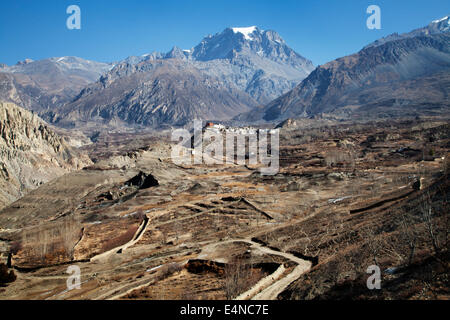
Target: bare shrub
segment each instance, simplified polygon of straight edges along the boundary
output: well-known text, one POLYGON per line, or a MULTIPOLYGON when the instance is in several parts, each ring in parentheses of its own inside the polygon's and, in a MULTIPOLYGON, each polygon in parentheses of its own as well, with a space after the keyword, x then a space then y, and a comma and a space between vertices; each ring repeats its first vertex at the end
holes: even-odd
POLYGON ((79 221, 72 216, 61 221, 55 222, 37 227, 33 229, 24 230, 22 233, 22 239, 21 243, 22 249, 26 251, 27 254, 42 262, 55 259, 63 259, 72 258, 74 246, 79 240, 81 232, 81 226, 79 221))
POLYGON ((18 253, 23 247, 21 242, 19 241, 15 241, 11 243, 10 249, 10 253, 14 255, 18 253))
POLYGON ((444 157, 443 164, 443 170, 445 175, 448 175, 450 172, 450 154, 448 154, 444 157))
POLYGON ((167 278, 177 272, 179 272, 184 268, 177 263, 168 263, 170 264, 166 264, 160 268, 159 272, 158 277, 157 277, 159 281, 167 278))
POLYGON ((146 217, 146 215, 142 209, 139 209, 136 214, 136 219, 140 222, 144 221, 146 217))
POLYGON ((5 264, 1 263, 0 266, 0 285, 3 286, 8 283, 14 282, 16 280, 16 276, 13 269, 8 272, 8 268, 5 264))
POLYGON ((434 251, 434 253, 438 255, 441 251, 442 248, 440 239, 439 238, 439 234, 437 230, 436 222, 435 221, 434 210, 432 206, 433 202, 429 193, 426 193, 422 198, 419 207, 421 218, 424 223, 434 251))
POLYGON ((408 215, 404 214, 401 221, 402 232, 401 233, 401 238, 403 238, 403 241, 406 242, 410 250, 409 255, 407 259, 407 265, 411 265, 413 261, 415 252, 418 235, 417 234, 416 229, 414 226, 414 221, 411 221, 411 218, 408 217, 408 215))

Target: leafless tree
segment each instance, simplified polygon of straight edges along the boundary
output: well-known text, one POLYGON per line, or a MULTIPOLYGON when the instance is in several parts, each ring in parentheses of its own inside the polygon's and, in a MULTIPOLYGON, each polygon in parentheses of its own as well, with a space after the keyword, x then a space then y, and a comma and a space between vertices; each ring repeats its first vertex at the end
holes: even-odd
POLYGON ((402 237, 406 242, 410 250, 409 257, 408 255, 407 262, 408 260, 407 265, 411 265, 413 261, 416 247, 417 239, 417 234, 415 226, 414 228, 414 223, 411 221, 412 217, 406 213, 402 216, 402 218, 400 223, 401 227, 401 235, 402 237))
POLYGON ((247 289, 248 284, 251 277, 252 271, 250 265, 245 264, 243 260, 239 258, 235 258, 226 265, 224 274, 225 278, 224 288, 227 299, 232 299, 247 289))
POLYGON ((61 226, 61 233, 60 235, 63 240, 63 244, 65 252, 69 257, 73 257, 74 246, 78 241, 81 235, 81 225, 79 221, 74 217, 70 217, 63 222, 61 226))
POLYGON ((439 254, 441 249, 434 221, 432 204, 432 200, 429 192, 423 195, 420 205, 420 209, 421 217, 426 226, 427 232, 430 238, 433 249, 435 254, 439 254))

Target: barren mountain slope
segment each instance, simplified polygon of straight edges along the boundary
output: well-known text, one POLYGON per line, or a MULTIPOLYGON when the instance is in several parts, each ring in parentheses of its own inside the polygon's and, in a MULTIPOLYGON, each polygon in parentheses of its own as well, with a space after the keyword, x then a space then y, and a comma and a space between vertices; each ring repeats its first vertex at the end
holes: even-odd
POLYGON ((0 103, 0 208, 14 201, 38 186, 68 171, 79 168, 90 163, 89 158, 78 155, 69 145, 67 141, 55 133, 39 118, 31 112, 9 103, 0 103))
POLYGON ((34 61, 28 59, 11 66, 4 66, 0 67, 0 100, 14 103, 28 109, 40 112, 44 110, 58 106, 68 101, 78 94, 80 90, 90 83, 96 81, 103 73, 108 71, 112 67, 109 64, 86 60, 76 57, 60 57, 34 61))
POLYGON ((358 53, 332 61, 316 69, 294 89, 255 112, 239 116, 240 120, 254 121, 263 120, 267 121, 282 120, 292 117, 309 117, 325 113, 348 116, 362 107, 362 114, 381 116, 386 113, 390 116, 412 111, 419 115, 421 112, 448 113, 450 102, 448 95, 448 89, 450 66, 450 33, 446 33, 424 36, 410 37, 385 43, 380 45, 366 48, 358 53), (382 108, 383 113, 376 113, 382 108))
POLYGON ((97 82, 84 89, 74 101, 62 107, 60 111, 46 115, 59 125, 68 126, 86 121, 95 121, 101 123, 121 122, 155 127, 163 125, 182 125, 195 119, 216 120, 224 120, 229 119, 243 111, 247 111, 257 104, 250 96, 233 86, 229 87, 224 85, 216 78, 208 76, 192 66, 180 60, 172 59, 166 60, 144 61, 138 64, 133 65, 123 62, 105 75, 97 82))

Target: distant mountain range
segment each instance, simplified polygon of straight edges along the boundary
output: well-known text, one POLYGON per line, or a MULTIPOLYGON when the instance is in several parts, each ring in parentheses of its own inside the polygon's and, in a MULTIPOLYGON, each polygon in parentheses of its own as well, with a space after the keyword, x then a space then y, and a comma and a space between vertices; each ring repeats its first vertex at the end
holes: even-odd
POLYGON ((133 64, 148 60, 167 59, 180 59, 188 62, 206 74, 218 78, 227 86, 234 86, 248 94, 260 104, 267 103, 293 88, 314 69, 313 63, 291 49, 276 31, 268 30, 264 31, 255 26, 246 28, 227 28, 223 32, 205 37, 200 44, 189 50, 185 50, 175 47, 166 54, 155 52, 138 57, 129 57, 125 61, 133 64))
POLYGON ((0 70, 0 100, 12 102, 38 112, 47 120, 67 127, 87 122, 124 123, 156 127, 167 125, 181 125, 195 118, 223 120, 229 119, 258 105, 265 104, 294 87, 314 69, 312 63, 287 46, 284 40, 274 31, 263 31, 256 27, 244 28, 229 28, 213 36, 207 36, 195 47, 189 50, 182 50, 176 47, 164 54, 156 52, 138 57, 133 56, 113 64, 98 63, 72 57, 53 58, 39 61, 25 61, 11 67, 3 66, 0 70))
POLYGON ((416 29, 408 33, 401 34, 395 33, 388 36, 380 39, 370 44, 365 48, 370 47, 378 46, 391 41, 414 37, 419 36, 426 36, 434 34, 438 34, 448 32, 450 31, 449 16, 446 16, 440 19, 432 21, 428 26, 422 28, 416 29))
POLYGON ((167 53, 154 52, 140 56, 132 56, 119 62, 108 64, 95 62, 73 57, 52 58, 38 61, 27 60, 12 66, 0 65, 0 101, 12 102, 28 109, 36 111, 47 121, 66 127, 82 126, 88 124, 139 126, 157 128, 167 126, 181 126, 195 119, 224 121, 233 119, 240 122, 279 122, 289 118, 312 117, 331 117, 342 119, 373 117, 386 117, 425 114, 430 115, 448 113, 450 102, 448 97, 450 61, 449 16, 406 34, 393 34, 369 44, 359 52, 315 68, 309 60, 292 50, 276 32, 255 27, 239 28, 228 28, 219 33, 205 37, 198 45, 188 50, 175 47, 167 53))
POLYGON ((290 118, 310 117, 329 115, 339 118, 364 118, 402 116, 449 114, 450 106, 449 90, 450 86, 450 47, 449 16, 433 22, 428 26, 402 35, 395 34, 377 41, 367 46, 358 53, 332 61, 317 68, 295 88, 263 107, 239 116, 235 119, 246 122, 259 122, 264 121, 277 122, 290 118))
POLYGON ((46 110, 56 108, 74 97, 87 85, 92 82, 97 80, 101 75, 109 70, 113 66, 110 64, 101 63, 74 57, 61 57, 35 61, 29 59, 19 62, 13 66, 8 66, 4 65, 0 66, 0 101, 12 102, 28 109, 40 112, 46 110))
POLYGON ((69 127, 78 126, 84 123, 93 122, 107 123, 119 125, 133 124, 154 127, 169 125, 181 126, 195 119, 207 119, 226 120, 240 113, 244 110, 248 111, 257 104, 249 95, 232 86, 225 86, 219 79, 206 75, 192 65, 177 59, 148 60, 132 65, 126 62, 120 63, 94 83, 85 88, 73 101, 56 110, 46 114, 46 118, 60 126, 69 127))
POLYGON ((226 83, 232 83, 255 99, 260 104, 266 103, 272 100, 291 89, 308 75, 314 68, 312 62, 306 59, 287 46, 284 40, 274 31, 263 31, 256 27, 248 28, 229 28, 217 35, 204 38, 202 42, 186 54, 196 61, 195 66, 206 73, 217 77, 226 83))

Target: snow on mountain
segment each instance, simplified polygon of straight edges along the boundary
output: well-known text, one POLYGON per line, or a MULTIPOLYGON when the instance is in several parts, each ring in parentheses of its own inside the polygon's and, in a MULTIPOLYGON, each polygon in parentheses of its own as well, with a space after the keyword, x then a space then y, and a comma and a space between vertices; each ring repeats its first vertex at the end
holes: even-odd
POLYGON ((412 31, 407 33, 401 34, 396 33, 389 35, 374 42, 365 47, 367 48, 381 45, 390 41, 393 41, 401 39, 410 38, 418 36, 425 36, 434 34, 438 34, 445 33, 450 31, 450 20, 448 15, 440 19, 433 20, 429 25, 412 31))
POLYGON ((307 76, 315 68, 310 60, 306 59, 289 47, 277 32, 270 30, 265 31, 255 26, 249 27, 239 27, 227 28, 223 31, 214 35, 208 35, 194 48, 183 50, 175 46, 167 53, 156 52, 139 57, 129 57, 123 61, 132 64, 136 64, 146 60, 171 59, 183 60, 210 76, 220 78, 227 87, 237 87, 248 94, 260 103, 266 103, 291 89, 307 76))
POLYGON ((255 32, 257 28, 256 26, 252 26, 250 27, 236 28, 232 28, 233 32, 235 33, 239 33, 243 34, 245 39, 247 40, 251 40, 253 39, 250 35, 254 32, 255 32))
POLYGON ((277 32, 270 30, 262 30, 255 26, 242 28, 228 28, 219 33, 205 37, 190 53, 188 58, 196 67, 209 75, 220 78, 226 83, 233 84, 250 95, 260 103, 265 103, 290 90, 308 75, 314 68, 312 63, 289 47, 277 32))
POLYGON ((66 56, 62 57, 54 57, 46 59, 34 61, 30 59, 18 62, 16 65, 4 67, 4 72, 32 75, 47 72, 50 67, 55 67, 64 73, 77 73, 82 72, 88 74, 88 78, 94 81, 102 74, 110 70, 114 66, 111 64, 103 63, 70 56, 66 56))
POLYGON ((450 100, 447 93, 450 76, 450 34, 448 30, 448 17, 434 21, 427 26, 402 35, 397 34, 378 40, 357 53, 337 59, 316 68, 310 75, 291 91, 281 96, 265 106, 239 116, 235 119, 246 122, 253 121, 282 121, 288 118, 311 117, 332 115, 341 118, 366 119, 424 115, 431 113, 436 114, 449 114, 450 100))
MULTIPOLYGON (((449 19, 449 16, 446 16, 442 18, 437 20, 432 21, 432 23, 439 23, 441 22, 449 19)), ((450 21, 449 22, 450 24, 450 21)))

